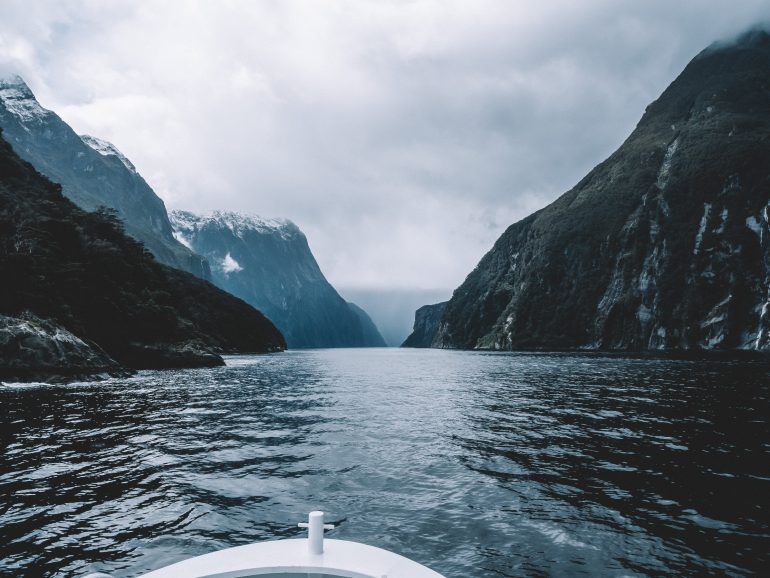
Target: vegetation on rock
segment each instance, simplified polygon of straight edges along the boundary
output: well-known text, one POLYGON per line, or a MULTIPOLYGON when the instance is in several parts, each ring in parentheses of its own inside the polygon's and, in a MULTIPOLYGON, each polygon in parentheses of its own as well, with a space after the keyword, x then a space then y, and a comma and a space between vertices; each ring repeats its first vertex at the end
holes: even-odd
POLYGON ((124 233, 122 223, 112 210, 83 211, 62 195, 61 188, 36 172, 32 166, 18 157, 6 141, 0 138, 0 270, 4 276, 0 288, 0 314, 15 316, 28 311, 59 324, 82 340, 95 343, 119 363, 136 368, 222 364, 216 354, 224 352, 269 352, 285 349, 284 337, 261 313, 241 300, 190 274, 158 263, 143 245, 124 233))
POLYGON ((770 34, 755 30, 733 42, 711 46, 696 57, 655 103, 650 105, 633 133, 618 150, 554 203, 509 227, 452 296, 431 342, 436 347, 509 349, 528 348, 673 349, 770 349, 770 204, 770 34))

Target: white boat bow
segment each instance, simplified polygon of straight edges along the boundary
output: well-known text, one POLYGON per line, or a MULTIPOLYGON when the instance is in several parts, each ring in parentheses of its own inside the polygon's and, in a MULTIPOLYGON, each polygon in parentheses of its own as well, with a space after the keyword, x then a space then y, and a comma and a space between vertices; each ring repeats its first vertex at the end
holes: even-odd
POLYGON ((308 538, 267 541, 221 550, 182 561, 143 575, 141 578, 231 578, 253 576, 313 574, 346 578, 444 578, 442 575, 405 557, 383 549, 355 542, 323 538, 324 529, 330 529, 330 525, 323 525, 323 512, 310 512, 308 523, 299 525, 308 528, 308 538))

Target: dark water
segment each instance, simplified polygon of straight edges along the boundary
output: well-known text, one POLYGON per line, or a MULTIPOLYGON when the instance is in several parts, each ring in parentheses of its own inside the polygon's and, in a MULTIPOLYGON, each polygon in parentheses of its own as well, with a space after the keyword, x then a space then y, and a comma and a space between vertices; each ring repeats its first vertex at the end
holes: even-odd
POLYGON ((757 362, 677 361, 555 354, 498 354, 380 349, 376 350, 321 350, 229 359, 228 369, 144 373, 132 379, 93 384, 0 387, 0 566, 3 574, 21 576, 77 576, 91 570, 126 578, 199 553, 255 541, 301 535, 295 525, 312 509, 323 509, 339 527, 330 536, 355 540, 394 550, 453 578, 519 576, 751 575, 767 573, 770 556, 770 364, 757 362))

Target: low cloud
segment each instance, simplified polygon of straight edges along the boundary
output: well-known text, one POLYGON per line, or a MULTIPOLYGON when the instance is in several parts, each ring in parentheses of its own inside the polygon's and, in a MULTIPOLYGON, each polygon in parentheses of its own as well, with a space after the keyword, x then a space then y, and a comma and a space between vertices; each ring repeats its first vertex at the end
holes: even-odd
POLYGON ((677 2, 556 1, 537 6, 530 2, 451 2, 434 0, 293 2, 34 2, 5 0, 0 8, 0 70, 21 72, 41 100, 79 131, 111 140, 128 156, 170 207, 195 210, 229 209, 290 218, 304 229, 323 269, 333 284, 345 288, 451 288, 457 286, 509 223, 552 201, 618 146, 635 125, 644 109, 696 53, 712 42, 770 18, 766 0, 677 2))

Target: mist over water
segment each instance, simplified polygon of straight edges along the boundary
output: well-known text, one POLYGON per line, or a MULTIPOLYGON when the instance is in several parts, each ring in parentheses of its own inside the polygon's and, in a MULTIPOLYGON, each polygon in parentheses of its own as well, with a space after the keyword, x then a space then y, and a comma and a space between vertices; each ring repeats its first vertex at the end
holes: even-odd
POLYGON ((408 556, 452 578, 548 575, 746 575, 766 568, 770 550, 770 451, 767 444, 770 415, 770 364, 765 362, 689 361, 582 354, 505 354, 424 350, 298 350, 279 355, 230 357, 227 368, 140 373, 135 378, 64 386, 19 385, 0 387, 0 570, 11 575, 74 576, 99 570, 124 578, 197 554, 256 541, 301 536, 296 524, 312 509, 322 509, 337 527, 329 537, 365 542, 408 556))
POLYGON ((415 319, 415 311, 424 305, 432 304, 448 300, 452 294, 452 289, 428 289, 424 290, 396 289, 365 289, 343 288, 339 290, 346 300, 351 301, 362 307, 373 320, 388 346, 397 347, 403 343, 412 331, 415 319))

